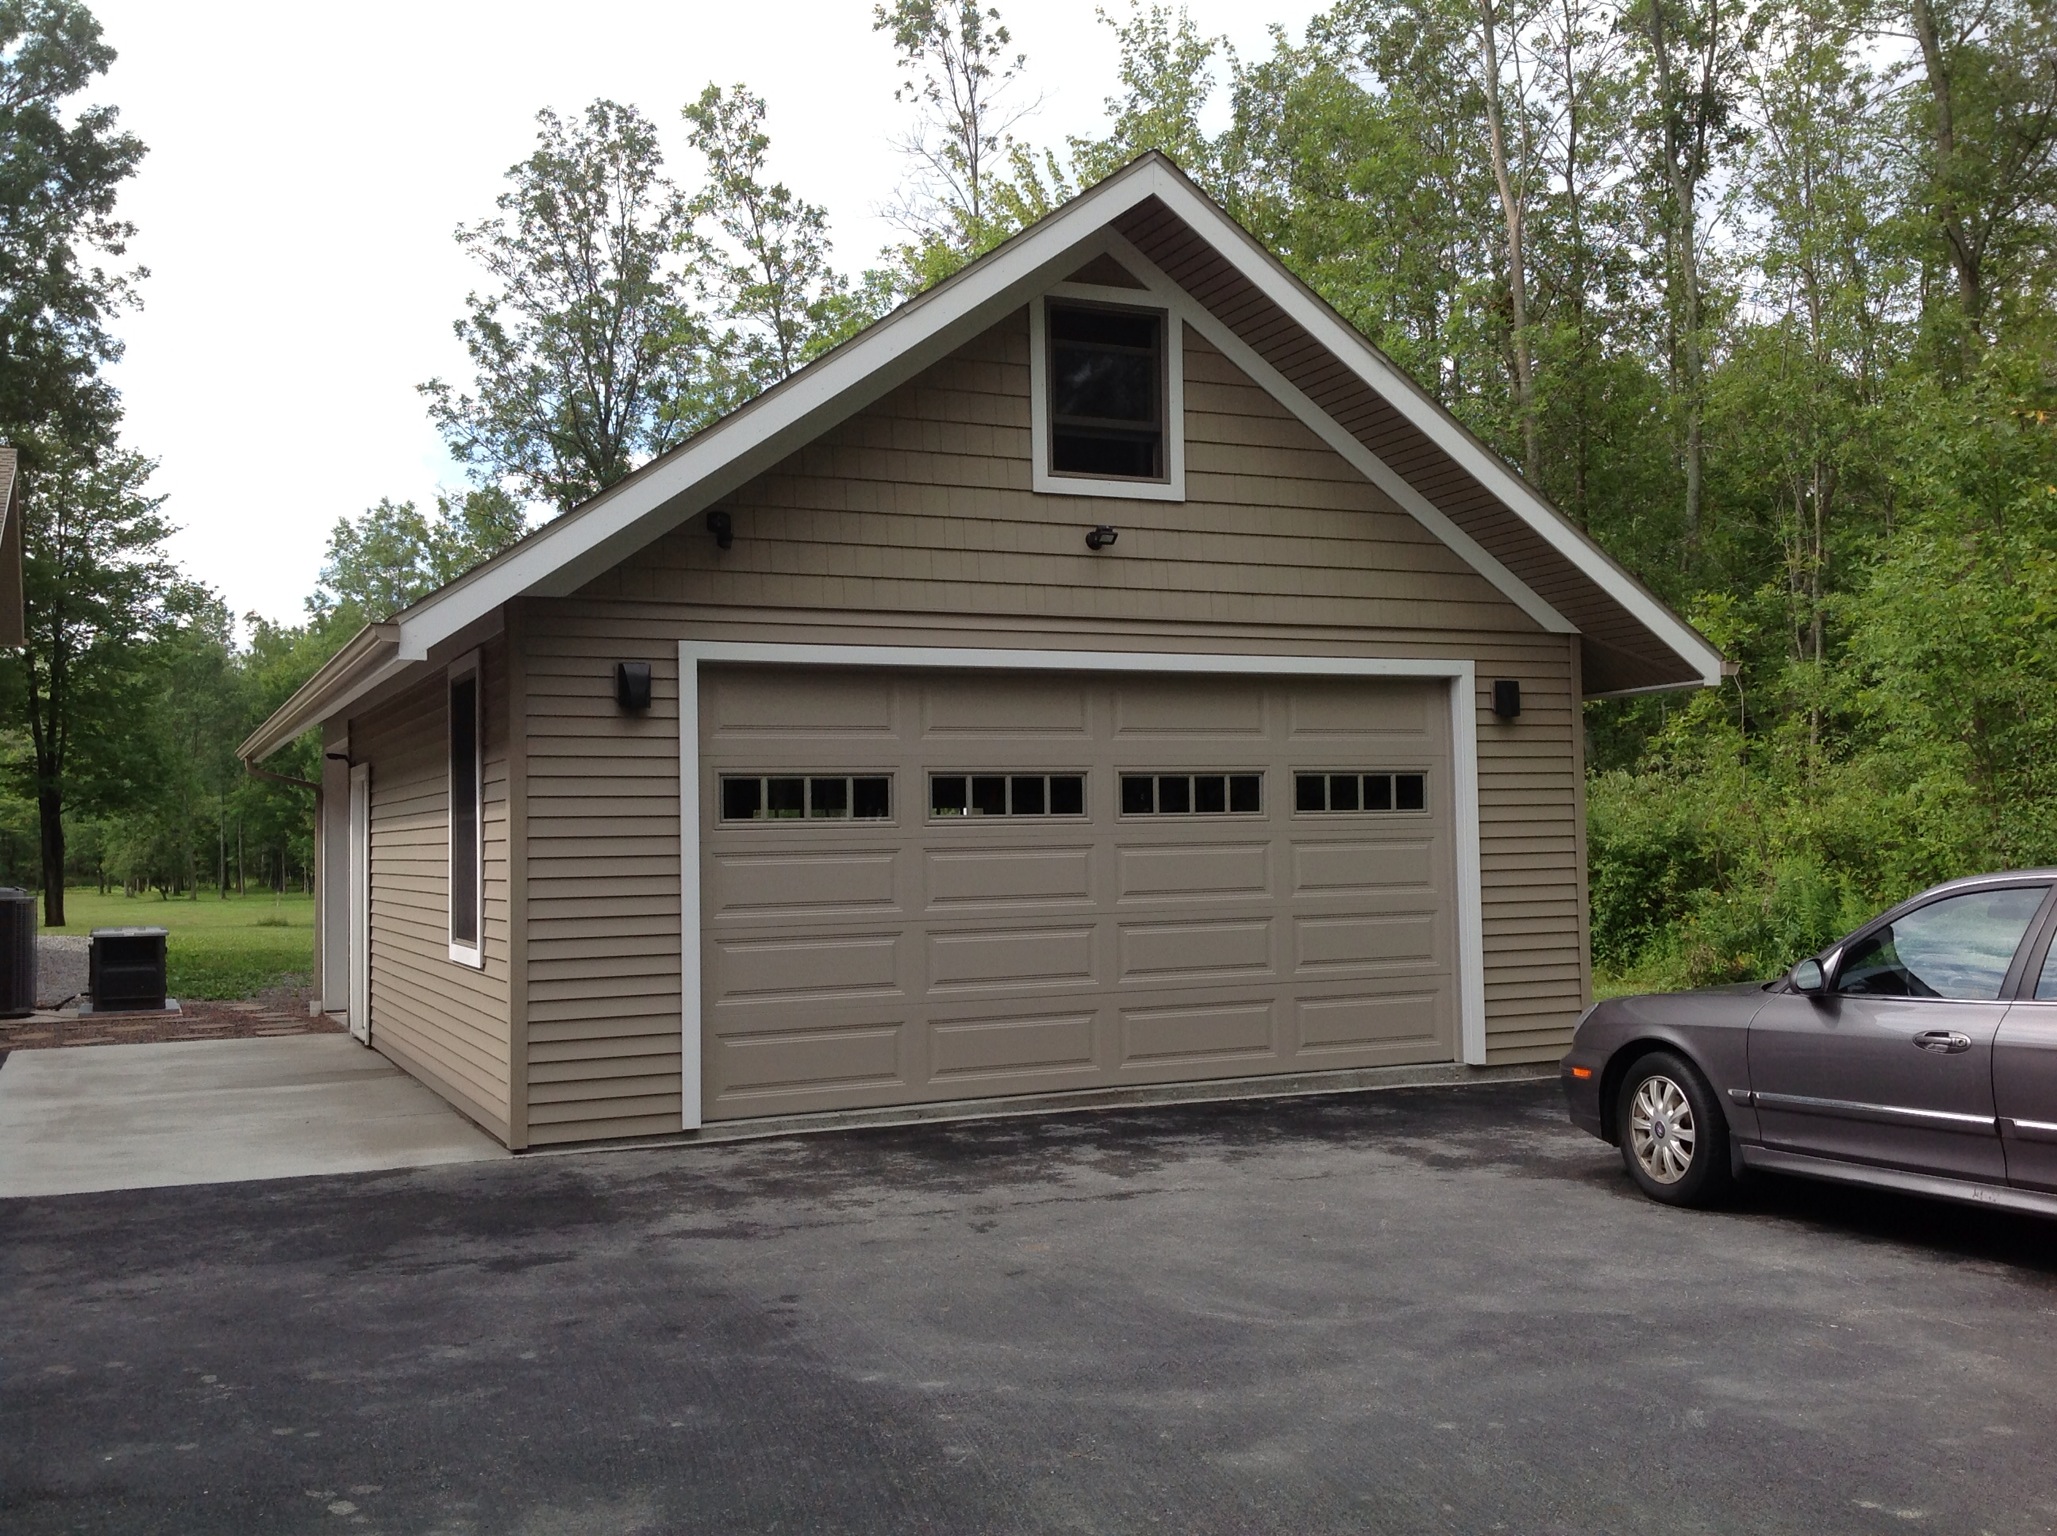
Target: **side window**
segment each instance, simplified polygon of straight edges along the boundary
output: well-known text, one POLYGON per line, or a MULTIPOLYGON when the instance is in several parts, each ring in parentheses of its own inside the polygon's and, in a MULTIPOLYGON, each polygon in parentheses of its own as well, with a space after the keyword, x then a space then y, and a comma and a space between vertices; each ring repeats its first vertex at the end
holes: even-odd
POLYGON ((481 826, 482 772, 480 744, 479 671, 476 659, 470 658, 452 668, 447 682, 449 835, 448 839, 449 947, 451 960, 474 966, 482 965, 481 926, 482 887, 481 826))
POLYGON ((1844 994, 1980 1001, 1996 1000, 2019 945, 2045 897, 2041 887, 1961 894, 1928 904, 1853 944, 1840 965, 1836 990, 1844 994))
POLYGON ((2057 1001, 2057 942, 2053 942, 2046 957, 2033 995, 2037 1001, 2057 1001))

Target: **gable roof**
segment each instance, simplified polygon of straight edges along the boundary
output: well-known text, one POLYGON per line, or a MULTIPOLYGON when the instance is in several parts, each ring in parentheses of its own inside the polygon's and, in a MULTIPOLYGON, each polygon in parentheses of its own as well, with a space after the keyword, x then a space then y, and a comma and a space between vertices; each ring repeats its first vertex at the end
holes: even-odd
POLYGON ((242 745, 241 755, 255 762, 521 596, 566 596, 949 353, 1098 255, 1109 253, 1161 294, 1179 296, 1184 316, 1276 393, 1391 496, 1547 629, 1579 634, 1588 696, 1718 684, 1724 665, 1718 652, 1550 505, 1162 155, 1145 154, 952 276, 604 492, 354 641, 327 664, 242 745))

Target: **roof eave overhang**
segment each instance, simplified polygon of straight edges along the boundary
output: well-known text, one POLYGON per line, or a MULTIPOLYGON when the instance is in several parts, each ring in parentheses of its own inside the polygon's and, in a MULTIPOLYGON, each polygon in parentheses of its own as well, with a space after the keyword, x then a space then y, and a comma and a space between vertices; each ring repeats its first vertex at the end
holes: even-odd
POLYGON ((238 756, 247 764, 255 765, 405 670, 410 663, 400 656, 401 627, 391 622, 366 626, 298 689, 238 747, 238 756))

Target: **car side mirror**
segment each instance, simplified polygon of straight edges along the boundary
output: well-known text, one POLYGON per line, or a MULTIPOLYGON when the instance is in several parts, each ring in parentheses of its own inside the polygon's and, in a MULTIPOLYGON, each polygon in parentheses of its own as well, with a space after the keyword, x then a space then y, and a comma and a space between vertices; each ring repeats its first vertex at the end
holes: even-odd
POLYGON ((1800 994, 1817 995, 1825 991, 1826 981, 1825 973, 1819 961, 1813 958, 1807 958, 1795 965, 1790 974, 1790 980, 1794 990, 1800 994))

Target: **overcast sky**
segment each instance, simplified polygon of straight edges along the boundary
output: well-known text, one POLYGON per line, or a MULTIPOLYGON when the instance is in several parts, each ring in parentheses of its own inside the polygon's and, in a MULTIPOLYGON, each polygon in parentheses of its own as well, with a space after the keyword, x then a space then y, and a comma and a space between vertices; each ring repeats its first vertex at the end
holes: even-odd
MULTIPOLYGON (((871 31, 869 0, 740 3, 492 0, 361 0, 343 7, 199 0, 93 0, 119 61, 95 90, 151 148, 122 205, 141 231, 132 253, 150 269, 143 309, 118 325, 129 349, 115 376, 127 405, 127 441, 162 461, 156 484, 180 530, 173 549, 191 573, 222 591, 234 610, 298 622, 332 523, 387 496, 424 502, 463 479, 428 422, 414 385, 436 375, 469 382, 451 325, 476 277, 451 237, 455 225, 489 215, 505 169, 529 152, 537 109, 575 110, 599 95, 638 106, 663 126, 682 172, 690 166, 677 110, 709 81, 745 82, 768 99, 775 174, 830 211, 840 266, 866 266, 894 232, 876 216, 905 171, 890 142, 904 126, 888 42, 871 31)), ((1002 6, 1044 105, 1021 129, 1039 142, 1096 130, 1115 82, 1113 34, 1096 20, 1093 0, 1002 6)), ((1297 33, 1317 7, 1303 0, 1187 0, 1201 26, 1257 53, 1273 20, 1297 33)))

